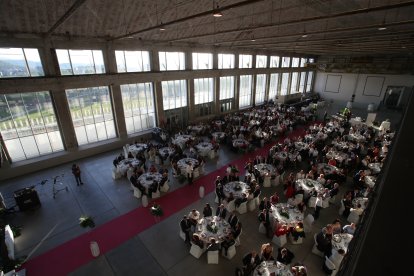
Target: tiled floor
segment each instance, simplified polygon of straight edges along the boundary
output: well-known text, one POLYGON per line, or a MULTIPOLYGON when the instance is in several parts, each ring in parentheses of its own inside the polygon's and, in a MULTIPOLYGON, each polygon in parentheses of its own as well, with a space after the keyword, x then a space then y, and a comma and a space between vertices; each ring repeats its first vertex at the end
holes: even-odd
MULTIPOLYGON (((8 203, 14 204, 13 191, 38 183, 43 179, 49 179, 48 184, 36 186, 42 206, 34 211, 20 212, 12 217, 13 224, 23 226, 22 235, 16 239, 16 255, 23 256, 33 253, 32 257, 40 254, 85 232, 78 224, 78 219, 81 214, 93 215, 98 226, 141 205, 141 201, 133 197, 127 179, 113 180, 111 176, 112 159, 120 153, 116 151, 102 154, 78 161, 82 171, 83 186, 77 186, 70 170, 71 163, 6 181, 1 185, 0 190, 8 203), (65 172, 64 185, 68 187, 68 191, 61 191, 53 198, 50 177, 65 172), (32 251, 40 241, 55 226, 49 237, 33 252, 32 251)), ((242 255, 253 249, 260 250, 260 244, 271 241, 258 231, 257 211, 238 216, 244 226, 241 238, 241 246, 237 247, 237 254, 231 261, 221 257, 218 265, 207 265, 206 253, 198 260, 189 254, 189 249, 178 235, 178 223, 182 216, 194 208, 201 210, 206 202, 210 202, 215 208, 213 192, 203 198, 143 232, 93 261, 77 269, 71 275, 219 275, 234 275, 235 268, 241 266, 242 255)), ((321 215, 302 245, 293 245, 288 242, 287 246, 296 256, 294 261, 302 262, 308 269, 309 275, 323 275, 321 258, 311 253, 313 242, 313 234, 338 217, 338 203, 320 211, 321 215)), ((206 166, 206 174, 239 157, 223 145, 218 159, 209 160, 206 166)), ((388 118, 393 122, 398 122, 401 116, 400 112, 384 110, 378 114, 377 121, 388 118)), ((263 188, 263 193, 268 196, 276 191, 283 196, 281 186, 274 188, 263 188)), ((366 118, 366 110, 353 110, 356 115, 366 118)), ((329 113, 335 113, 339 106, 334 104, 327 108, 329 113)), ((172 181, 172 190, 186 185, 172 181)), ((341 195, 348 188, 350 178, 347 183, 341 187, 341 195)), ((322 114, 324 109, 319 110, 322 114)))

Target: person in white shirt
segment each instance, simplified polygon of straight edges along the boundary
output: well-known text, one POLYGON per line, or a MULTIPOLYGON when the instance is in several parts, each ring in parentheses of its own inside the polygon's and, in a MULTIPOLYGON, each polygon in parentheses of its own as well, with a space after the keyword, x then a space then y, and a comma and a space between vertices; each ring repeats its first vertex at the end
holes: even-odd
POLYGON ((189 183, 189 185, 191 185, 193 181, 193 166, 190 162, 188 165, 187 163, 186 170, 187 176, 189 183))
POLYGON ((342 248, 338 250, 332 250, 332 254, 329 258, 335 265, 337 269, 338 269, 344 257, 345 253, 345 252, 342 248))
POLYGON ((351 208, 350 210, 351 212, 355 212, 358 216, 361 216, 364 210, 362 209, 361 204, 358 203, 357 206, 357 208, 351 208))
POLYGON ((343 233, 351 234, 353 235, 355 231, 356 226, 355 223, 350 223, 352 224, 346 225, 343 227, 343 233))
POLYGON ((317 179, 317 180, 320 184, 325 185, 326 181, 325 176, 324 178, 324 174, 320 174, 320 175, 317 179))

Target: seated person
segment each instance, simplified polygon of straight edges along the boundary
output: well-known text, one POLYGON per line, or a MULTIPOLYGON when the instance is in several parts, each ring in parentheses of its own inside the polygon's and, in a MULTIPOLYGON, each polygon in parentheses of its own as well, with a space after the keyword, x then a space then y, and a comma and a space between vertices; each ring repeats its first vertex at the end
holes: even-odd
POLYGON ((302 265, 298 263, 294 264, 291 268, 291 272, 292 272, 294 276, 306 276, 307 274, 307 272, 306 267, 305 267, 302 265))
POLYGON ((274 195, 271 196, 270 199, 271 204, 275 204, 279 203, 279 197, 276 191, 274 194, 274 195))
POLYGON ((278 250, 277 261, 286 265, 289 265, 295 256, 294 255, 291 251, 284 247, 280 247, 282 248, 278 248, 278 250))
POLYGON ((236 225, 238 222, 239 221, 236 215, 236 211, 234 210, 231 214, 228 219, 228 222, 233 229, 237 226, 236 225))
POLYGON ((261 262, 260 258, 256 251, 253 250, 245 255, 242 260, 243 265, 243 269, 244 275, 250 275, 250 274, 261 262))
POLYGON ((350 212, 354 212, 355 213, 359 216, 361 216, 364 211, 364 210, 359 202, 357 205, 357 208, 352 208, 351 207, 350 212))
POLYGON ((263 244, 261 248, 261 261, 274 261, 273 252, 273 246, 269 243, 265 243, 267 244, 263 244))
POLYGON ((267 197, 264 197, 261 201, 259 205, 259 210, 262 211, 263 209, 267 209, 269 210, 271 209, 271 205, 270 201, 268 201, 267 197))
POLYGON ((331 198, 332 198, 338 194, 339 190, 339 185, 338 183, 334 183, 334 185, 332 189, 330 191, 329 189, 329 194, 331 198))
POLYGON ((343 227, 343 233, 346 233, 354 235, 355 230, 356 226, 355 223, 350 223, 352 224, 346 225, 343 227))
POLYGON ((191 209, 193 210, 189 213, 188 217, 190 221, 193 226, 197 225, 199 218, 200 220, 200 215, 199 211, 195 210, 197 209, 191 209))
POLYGON ((200 249, 203 249, 204 247, 204 243, 200 238, 200 237, 197 233, 193 233, 191 242, 200 247, 200 249))
POLYGON ((221 244, 221 248, 224 249, 224 255, 227 256, 228 248, 233 245, 235 244, 235 240, 232 234, 230 233, 229 235, 225 237, 225 239, 221 244))
POLYGON ((216 216, 221 217, 219 218, 225 219, 227 214, 227 211, 223 204, 222 204, 217 208, 216 212, 216 216))
POLYGON ((302 200, 297 206, 297 207, 301 213, 304 213, 306 210, 306 204, 304 200, 302 200))
POLYGON ((213 212, 212 208, 209 203, 206 203, 205 208, 204 206, 203 213, 204 217, 212 216, 213 212))
POLYGON ((150 169, 149 170, 150 173, 156 173, 157 171, 157 167, 156 169, 155 165, 151 165, 150 169))
POLYGON ((232 228, 232 234, 234 239, 237 239, 241 233, 242 229, 242 225, 241 222, 238 222, 234 228, 233 230, 232 228))
POLYGON ((332 224, 332 230, 333 234, 339 234, 343 231, 342 230, 341 224, 339 219, 335 219, 332 224))
POLYGON ((215 239, 216 238, 211 238, 210 241, 210 243, 207 248, 207 251, 219 251, 220 249, 220 244, 218 244, 215 239))
POLYGON ((246 194, 243 193, 241 199, 240 197, 236 199, 235 200, 235 207, 237 208, 243 203, 247 201, 247 197, 246 194))
POLYGON ((292 236, 295 241, 298 241, 299 237, 300 237, 304 238, 305 236, 304 227, 302 222, 298 222, 296 226, 293 228, 292 226, 291 232, 292 236))

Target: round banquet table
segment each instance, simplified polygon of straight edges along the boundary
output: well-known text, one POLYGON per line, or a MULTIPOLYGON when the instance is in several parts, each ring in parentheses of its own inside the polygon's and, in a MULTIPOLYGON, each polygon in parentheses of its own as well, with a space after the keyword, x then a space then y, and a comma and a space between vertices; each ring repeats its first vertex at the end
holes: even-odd
POLYGON ((191 131, 193 131, 197 133, 198 134, 199 134, 204 130, 204 126, 202 125, 194 125, 192 126, 188 126, 188 130, 191 131))
POLYGON ((249 122, 249 126, 259 125, 261 123, 257 120, 252 120, 249 122))
POLYGON ((269 173, 271 175, 275 175, 276 170, 275 169, 273 165, 264 163, 260 163, 256 165, 254 165, 254 169, 258 170, 261 176, 265 176, 266 173, 269 173))
POLYGON ((135 168, 141 166, 141 162, 137 159, 133 158, 127 158, 120 161, 117 166, 117 171, 123 175, 125 175, 128 169, 130 164, 135 168))
POLYGON ((295 207, 291 208, 291 206, 286 203, 279 203, 275 205, 272 205, 271 210, 272 217, 274 221, 275 221, 279 224, 284 224, 288 225, 288 227, 292 226, 293 227, 299 222, 303 222, 304 217, 303 213, 300 212, 298 208, 295 207), (285 213, 288 215, 287 217, 281 214, 285 213))
POLYGON ((357 205, 360 204, 362 209, 365 209, 368 202, 368 198, 362 197, 356 197, 358 198, 354 198, 352 201, 353 208, 357 208, 357 205))
POLYGON ((334 234, 332 238, 332 250, 336 250, 343 249, 345 252, 346 254, 349 244, 353 237, 353 235, 346 233, 342 233, 340 234, 334 234))
POLYGON ((184 159, 180 159, 177 163, 177 166, 180 168, 181 174, 185 175, 186 173, 186 169, 189 163, 193 166, 193 170, 196 166, 200 165, 199 164, 198 160, 197 160, 193 158, 182 158, 184 159))
POLYGON ((362 135, 357 133, 352 133, 354 134, 350 134, 349 137, 350 140, 358 142, 363 142, 367 139, 362 135))
POLYGON ((319 163, 317 167, 319 172, 322 171, 323 174, 326 175, 334 174, 336 171, 338 174, 339 170, 337 167, 324 163, 319 163))
POLYGON ((298 151, 307 150, 309 147, 307 143, 301 142, 294 142, 295 147, 298 151))
POLYGON ((181 147, 183 149, 188 141, 193 138, 192 137, 191 135, 181 134, 183 135, 176 135, 175 139, 173 139, 173 144, 177 145, 181 147))
POLYGON ((290 271, 289 266, 285 265, 284 264, 277 261, 263 261, 257 266, 253 272, 253 276, 277 276, 293 276, 293 273, 290 271))
POLYGON ((234 139, 232 143, 233 143, 233 147, 238 148, 248 148, 246 147, 250 144, 249 143, 247 140, 243 139, 236 138, 238 139, 234 139))
POLYGON ((301 187, 306 195, 309 196, 310 193, 316 190, 318 193, 324 191, 324 186, 320 183, 317 181, 310 179, 300 179, 296 180, 296 188, 301 187))
POLYGON ((377 177, 369 175, 364 177, 364 181, 366 185, 372 188, 375 186, 376 178, 377 177))
POLYGON ((213 148, 212 144, 208 142, 201 142, 195 146, 201 156, 208 156, 210 152, 213 148))
POLYGON ((333 158, 341 163, 345 160, 348 159, 348 155, 345 153, 331 150, 326 153, 326 157, 329 159, 333 158))
POLYGON ((221 243, 225 238, 227 236, 231 233, 231 229, 230 225, 226 220, 221 218, 217 216, 211 216, 209 217, 205 217, 199 220, 195 231, 200 237, 203 242, 208 243, 209 243, 211 238, 215 238, 215 240, 219 243, 221 243), (217 232, 213 232, 209 230, 207 226, 208 224, 217 229, 217 232))
POLYGON ((333 145, 339 150, 347 150, 345 149, 353 150, 355 147, 356 146, 352 143, 346 142, 342 142, 343 141, 339 142, 333 142, 333 145))
POLYGON ((246 183, 239 181, 234 181, 226 184, 225 184, 223 188, 224 194, 227 198, 230 196, 230 193, 233 193, 234 198, 241 198, 242 196, 242 194, 246 194, 246 198, 248 196, 250 191, 249 187, 246 183))
POLYGON ((224 133, 226 132, 213 132, 212 135, 216 140, 220 140, 224 139, 226 134, 224 133))
POLYGON ((370 170, 371 170, 373 174, 377 174, 380 173, 382 165, 381 163, 369 163, 368 166, 370 170))
POLYGON ((160 148, 159 151, 160 155, 164 158, 166 158, 171 155, 175 153, 175 152, 174 148, 168 147, 162 147, 164 148, 160 148))
POLYGON ((138 179, 139 183, 145 187, 147 192, 148 192, 148 189, 154 181, 159 184, 161 182, 162 178, 162 174, 158 173, 143 173, 138 179))
POLYGON ((288 155, 287 153, 283 151, 280 151, 275 153, 275 158, 281 161, 285 161, 287 159, 288 155))
POLYGON ((137 144, 133 144, 128 147, 128 151, 131 152, 134 157, 138 156, 136 155, 143 151, 147 149, 149 147, 145 144, 139 143, 137 144))

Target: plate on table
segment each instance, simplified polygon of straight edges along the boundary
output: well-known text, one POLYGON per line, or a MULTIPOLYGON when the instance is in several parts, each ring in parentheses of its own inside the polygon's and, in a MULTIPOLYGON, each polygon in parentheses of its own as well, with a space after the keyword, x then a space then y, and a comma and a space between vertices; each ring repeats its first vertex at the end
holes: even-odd
POLYGON ((340 235, 336 234, 335 234, 332 239, 335 240, 333 241, 337 243, 341 242, 342 238, 340 235))

